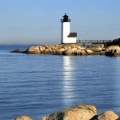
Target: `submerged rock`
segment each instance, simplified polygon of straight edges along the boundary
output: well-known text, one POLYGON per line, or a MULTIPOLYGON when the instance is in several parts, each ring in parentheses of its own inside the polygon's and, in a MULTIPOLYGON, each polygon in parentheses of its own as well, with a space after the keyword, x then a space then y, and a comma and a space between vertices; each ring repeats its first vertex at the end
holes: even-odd
POLYGON ((18 49, 11 51, 11 53, 23 53, 25 51, 18 49))

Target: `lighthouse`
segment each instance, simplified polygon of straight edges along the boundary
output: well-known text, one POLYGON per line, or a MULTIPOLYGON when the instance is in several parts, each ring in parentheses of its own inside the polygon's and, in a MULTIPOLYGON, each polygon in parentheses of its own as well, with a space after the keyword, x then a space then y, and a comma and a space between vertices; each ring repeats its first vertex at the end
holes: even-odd
POLYGON ((67 16, 65 12, 65 16, 64 14, 63 19, 61 19, 61 44, 70 43, 76 43, 77 41, 77 33, 75 32, 70 32, 70 24, 71 20, 69 19, 68 14, 67 16))

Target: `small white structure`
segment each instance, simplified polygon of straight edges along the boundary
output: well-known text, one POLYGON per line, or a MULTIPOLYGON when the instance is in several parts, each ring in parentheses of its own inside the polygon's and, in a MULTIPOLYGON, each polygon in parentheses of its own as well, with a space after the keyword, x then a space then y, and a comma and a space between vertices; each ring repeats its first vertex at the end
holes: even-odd
POLYGON ((68 43, 76 43, 77 41, 77 33, 75 32, 70 32, 70 23, 71 21, 66 14, 65 12, 65 16, 64 14, 63 19, 61 19, 62 26, 61 29, 61 44, 68 43))

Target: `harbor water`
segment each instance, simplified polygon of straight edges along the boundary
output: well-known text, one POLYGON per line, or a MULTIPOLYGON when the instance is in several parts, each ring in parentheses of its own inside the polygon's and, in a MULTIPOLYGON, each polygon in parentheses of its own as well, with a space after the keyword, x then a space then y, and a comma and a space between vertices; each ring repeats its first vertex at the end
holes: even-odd
POLYGON ((11 50, 18 49, 16 48, 25 50, 30 46, 24 45, 0 45, 0 120, 10 120, 22 115, 26 115, 30 117, 35 120, 39 120, 42 117, 72 106, 80 104, 88 104, 96 106, 98 114, 99 114, 107 110, 113 110, 116 114, 120 115, 120 57, 109 57, 97 55, 93 56, 70 56, 48 55, 35 55, 15 53, 10 53, 11 50))

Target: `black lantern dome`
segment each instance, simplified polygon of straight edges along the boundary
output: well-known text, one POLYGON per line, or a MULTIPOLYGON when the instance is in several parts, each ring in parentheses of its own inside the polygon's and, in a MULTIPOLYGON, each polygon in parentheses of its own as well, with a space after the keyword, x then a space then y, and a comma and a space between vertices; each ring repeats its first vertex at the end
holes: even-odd
POLYGON ((70 22, 71 21, 68 16, 68 14, 67 16, 65 12, 65 16, 64 14, 63 19, 61 19, 61 22, 70 22))

